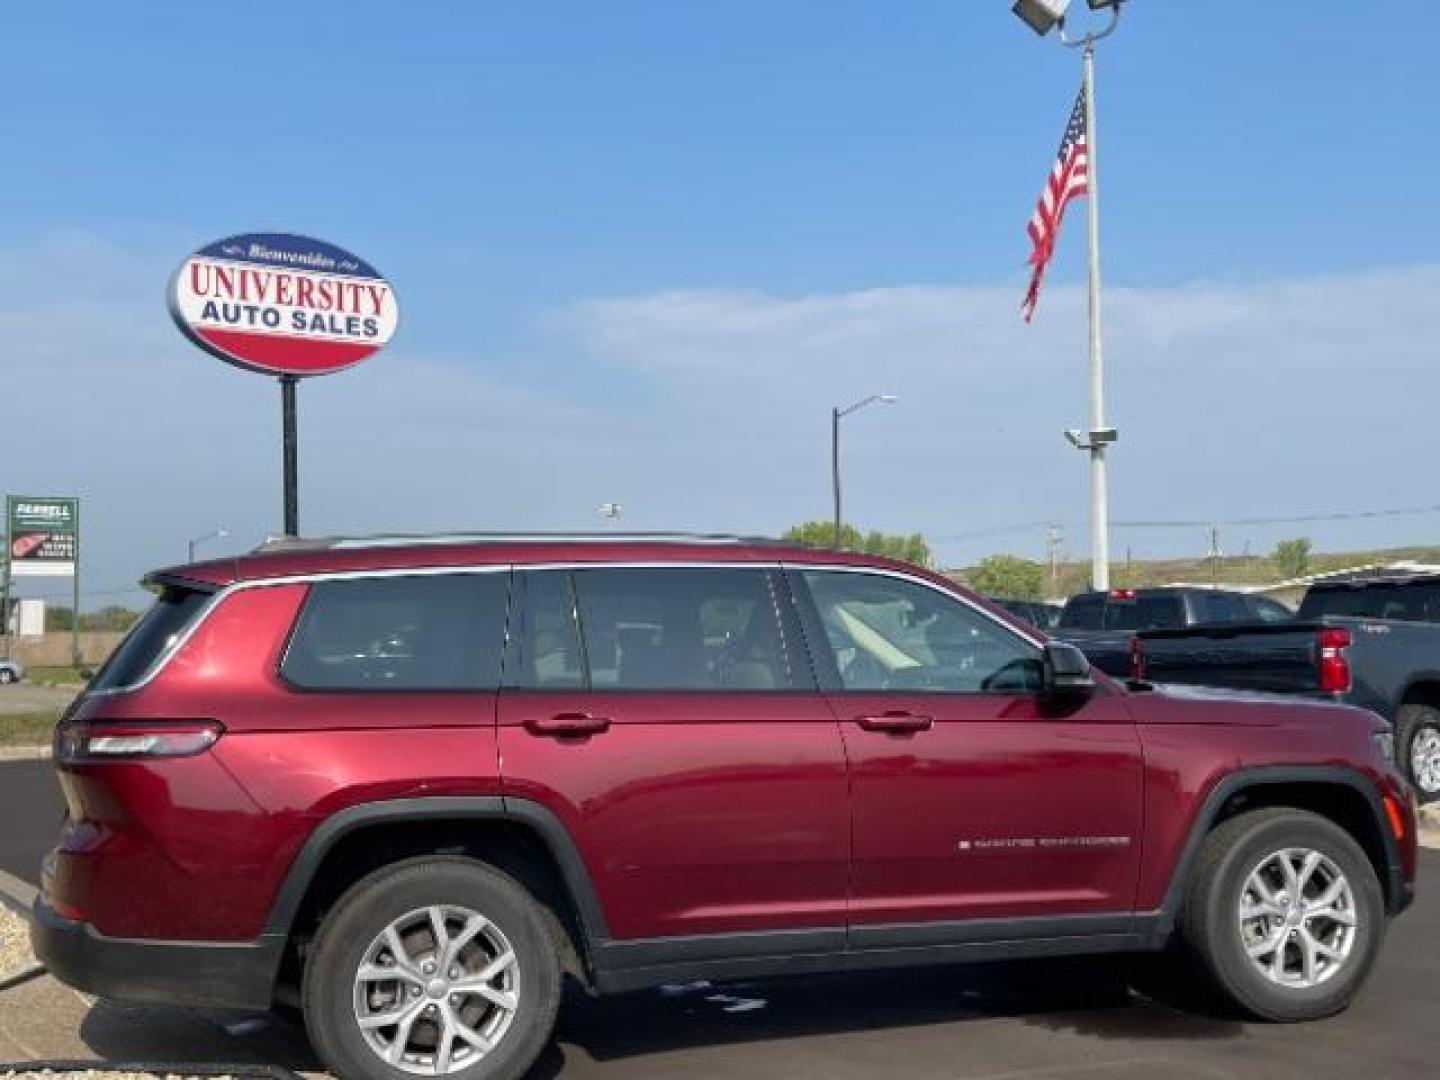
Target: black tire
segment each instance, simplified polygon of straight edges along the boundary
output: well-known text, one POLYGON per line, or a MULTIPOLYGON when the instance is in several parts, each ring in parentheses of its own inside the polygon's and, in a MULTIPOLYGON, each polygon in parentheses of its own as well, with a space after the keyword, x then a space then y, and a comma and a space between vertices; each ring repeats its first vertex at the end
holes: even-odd
POLYGON ((514 879, 485 864, 464 858, 429 857, 399 863, 369 876, 350 888, 327 914, 305 965, 301 1001, 306 1027, 315 1050, 329 1069, 343 1080, 414 1080, 415 1074, 384 1061, 365 1039, 356 1016, 354 979, 367 950, 386 927, 410 913, 437 905, 463 907, 483 916, 501 932, 514 951, 518 973, 518 1003, 512 1020, 493 1048, 471 1064, 446 1074, 448 1080, 513 1080, 522 1076, 546 1046, 554 1027, 561 995, 561 974, 556 945, 547 928, 545 909, 514 879))
MULTIPOLYGON (((1411 704, 1402 706, 1397 712, 1395 725, 1396 753, 1405 776, 1413 786, 1420 801, 1424 803, 1440 801, 1440 778, 1434 769, 1417 771, 1416 764, 1417 744, 1423 745, 1434 740, 1440 740, 1440 711, 1427 705, 1411 704), (1429 783, 1421 783, 1422 774, 1429 783)), ((1428 746, 1427 752, 1434 753, 1428 746)))
POLYGON ((1380 884, 1368 857, 1350 835, 1327 819, 1296 809, 1276 808, 1248 812, 1223 823, 1207 836, 1193 868, 1180 918, 1181 937, 1222 995, 1256 1018, 1278 1022, 1296 1022, 1328 1017, 1346 1008, 1361 988, 1378 954, 1385 932, 1385 911, 1380 884), (1350 953, 1328 979, 1312 987, 1281 986, 1261 973, 1246 953, 1238 913, 1248 877, 1269 856, 1291 847, 1319 852, 1335 865, 1349 882, 1356 922, 1350 953))
POLYGON ((9 684, 16 681, 15 673, 10 668, 0 668, 0 684, 9 684))

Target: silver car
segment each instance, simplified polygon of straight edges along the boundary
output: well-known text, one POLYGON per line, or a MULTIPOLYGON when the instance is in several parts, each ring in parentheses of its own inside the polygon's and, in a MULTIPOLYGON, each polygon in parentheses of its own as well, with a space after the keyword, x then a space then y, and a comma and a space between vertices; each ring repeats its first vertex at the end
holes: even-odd
POLYGON ((0 658, 0 685, 18 682, 25 676, 25 668, 17 661, 6 658, 0 658))

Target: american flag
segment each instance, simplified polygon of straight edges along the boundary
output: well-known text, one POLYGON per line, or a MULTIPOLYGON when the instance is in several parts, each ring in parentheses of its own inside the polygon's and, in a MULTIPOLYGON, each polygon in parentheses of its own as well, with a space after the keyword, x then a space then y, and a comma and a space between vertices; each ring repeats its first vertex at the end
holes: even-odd
POLYGON ((1034 271, 1022 306, 1023 317, 1027 323, 1031 321, 1038 302, 1041 284, 1056 243, 1065 211, 1071 199, 1087 194, 1088 164, 1088 146, 1086 96, 1082 87, 1071 115, 1055 162, 1028 227, 1033 249, 1029 261, 1034 271))

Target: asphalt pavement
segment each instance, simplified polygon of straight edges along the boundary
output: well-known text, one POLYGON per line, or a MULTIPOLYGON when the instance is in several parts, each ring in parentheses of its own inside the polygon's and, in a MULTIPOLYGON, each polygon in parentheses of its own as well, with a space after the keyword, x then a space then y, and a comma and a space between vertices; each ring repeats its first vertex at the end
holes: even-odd
MULTIPOLYGON (((1393 927, 1369 987, 1349 1012, 1328 1021, 1290 1026, 1241 1023, 1153 958, 1020 963, 682 988, 595 1001, 571 992, 562 1013, 560 1035, 538 1064, 533 1078, 816 1080, 947 1079, 1199 1080, 1230 1076, 1269 1080, 1363 1077, 1367 1080, 1415 1080, 1436 1074, 1432 1035, 1440 1007, 1440 852, 1422 852, 1418 902, 1393 927)), ((89 1001, 45 978, 7 994, 0 1011, 0 1058, 81 1056, 109 1060, 272 1062, 307 1071, 318 1069, 299 1031, 286 1021, 172 1009, 135 1009, 89 1001)), ((59 799, 47 764, 0 764, 0 866, 29 881, 54 832, 59 799)))
POLYGON ((33 884, 37 882, 41 859, 53 844, 59 832, 63 802, 51 763, 47 761, 0 762, 0 870, 33 884))

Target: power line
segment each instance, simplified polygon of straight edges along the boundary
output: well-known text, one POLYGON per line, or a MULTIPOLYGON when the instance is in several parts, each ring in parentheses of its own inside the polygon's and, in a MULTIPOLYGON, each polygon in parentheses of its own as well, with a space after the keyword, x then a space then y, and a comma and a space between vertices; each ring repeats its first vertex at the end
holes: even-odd
POLYGON ((1132 521, 1115 521, 1114 526, 1132 528, 1207 528, 1220 525, 1235 526, 1315 523, 1354 520, 1367 520, 1433 514, 1440 513, 1440 505, 1372 510, 1319 512, 1277 517, 1250 517, 1226 519, 1132 521))

